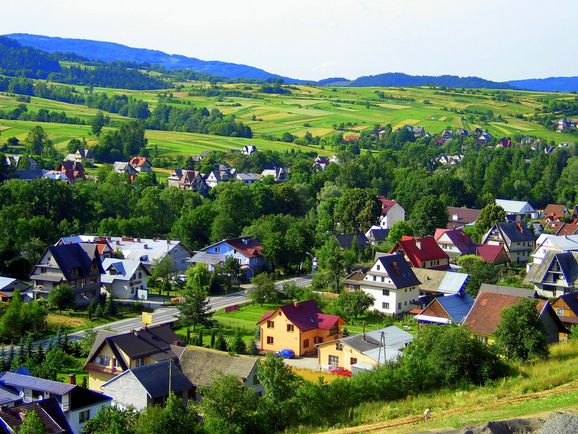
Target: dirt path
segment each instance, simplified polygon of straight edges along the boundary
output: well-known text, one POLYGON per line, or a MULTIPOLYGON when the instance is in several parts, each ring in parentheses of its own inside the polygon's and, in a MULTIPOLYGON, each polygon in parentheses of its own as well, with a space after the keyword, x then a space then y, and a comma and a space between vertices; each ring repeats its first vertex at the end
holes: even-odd
MULTIPOLYGON (((508 404, 512 404, 542 398, 549 396, 562 394, 578 390, 578 380, 548 390, 512 397, 502 398, 488 403, 471 406, 459 407, 431 413, 434 419, 483 410, 499 407, 508 404)), ((328 434, 342 434, 373 433, 371 432, 381 433, 396 432, 395 429, 405 426, 412 425, 417 425, 423 422, 423 415, 417 415, 391 419, 377 423, 362 425, 337 430, 327 431, 328 434)))

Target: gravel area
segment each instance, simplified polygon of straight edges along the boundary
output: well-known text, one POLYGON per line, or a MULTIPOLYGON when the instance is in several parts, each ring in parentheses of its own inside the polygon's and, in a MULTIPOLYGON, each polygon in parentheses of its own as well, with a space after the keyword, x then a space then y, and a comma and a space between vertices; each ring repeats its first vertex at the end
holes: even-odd
POLYGON ((578 433, 578 416, 569 414, 558 414, 554 415, 547 420, 537 434, 573 434, 578 433))

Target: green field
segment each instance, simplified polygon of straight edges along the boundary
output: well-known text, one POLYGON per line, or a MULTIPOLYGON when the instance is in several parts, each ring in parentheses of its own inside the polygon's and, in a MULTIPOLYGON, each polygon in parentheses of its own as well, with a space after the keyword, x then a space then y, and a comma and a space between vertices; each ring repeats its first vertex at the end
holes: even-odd
MULTIPOLYGON (((274 95, 260 93, 258 85, 236 84, 221 84, 219 91, 234 91, 243 96, 223 96, 207 97, 193 95, 210 87, 207 83, 185 83, 183 89, 172 91, 171 105, 216 108, 227 115, 232 115, 252 128, 255 138, 248 139, 164 131, 148 131, 149 146, 157 145, 161 155, 187 155, 205 150, 222 150, 239 149, 246 144, 254 144, 261 150, 294 150, 313 151, 327 155, 332 152, 318 148, 262 139, 270 136, 279 137, 287 131, 301 138, 308 132, 321 137, 344 131, 345 135, 371 130, 377 125, 391 124, 394 129, 407 125, 419 125, 425 127, 426 131, 435 134, 447 128, 464 128, 472 130, 479 126, 497 137, 523 134, 561 142, 573 142, 576 137, 549 130, 536 122, 515 117, 521 115, 530 116, 543 105, 538 99, 574 99, 575 94, 482 90, 477 91, 445 90, 424 88, 337 88, 310 86, 290 86, 291 95, 274 95), (495 117, 502 116, 503 121, 473 122, 468 121, 469 113, 459 114, 451 110, 485 112, 492 111, 495 117), (505 96, 508 101, 500 101, 505 96)), ((42 123, 42 125, 58 148, 63 148, 70 139, 83 136, 91 146, 98 138, 91 136, 89 126, 42 123)), ((89 121, 98 111, 81 105, 69 104, 33 97, 28 105, 29 112, 44 109, 63 112, 89 121)), ((37 122, 0 120, 0 130, 3 137, 15 136, 22 139, 37 122)), ((106 92, 110 94, 124 94, 147 101, 152 109, 158 102, 158 91, 133 91, 118 89, 95 88, 94 92, 106 92)), ((0 93, 0 110, 11 109, 21 104, 14 95, 0 93)), ((128 119, 114 114, 108 114, 113 120, 128 119)))

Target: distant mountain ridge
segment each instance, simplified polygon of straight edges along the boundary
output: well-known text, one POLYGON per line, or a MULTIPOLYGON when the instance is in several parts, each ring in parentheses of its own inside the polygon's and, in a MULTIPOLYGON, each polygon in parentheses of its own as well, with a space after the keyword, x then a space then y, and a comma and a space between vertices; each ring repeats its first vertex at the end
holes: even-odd
POLYGON ((351 81, 350 86, 362 87, 365 86, 398 86, 402 87, 417 86, 425 86, 430 85, 461 88, 476 88, 507 89, 511 87, 506 83, 501 83, 487 80, 477 77, 461 77, 452 75, 432 76, 415 76, 397 72, 395 73, 386 73, 370 76, 364 76, 351 81))
POLYGON ((156 50, 129 47, 122 44, 81 39, 65 38, 19 33, 14 33, 6 36, 17 41, 22 45, 36 48, 49 53, 56 52, 66 52, 73 53, 88 59, 108 62, 115 61, 127 61, 160 65, 168 69, 188 69, 225 78, 268 79, 275 79, 280 78, 289 83, 298 83, 302 81, 270 73, 261 69, 245 65, 218 61, 206 61, 181 55, 172 55, 156 50))
POLYGON ((514 80, 508 82, 510 86, 516 89, 539 91, 550 91, 569 92, 578 91, 578 77, 574 76, 575 77, 553 77, 538 79, 514 80))

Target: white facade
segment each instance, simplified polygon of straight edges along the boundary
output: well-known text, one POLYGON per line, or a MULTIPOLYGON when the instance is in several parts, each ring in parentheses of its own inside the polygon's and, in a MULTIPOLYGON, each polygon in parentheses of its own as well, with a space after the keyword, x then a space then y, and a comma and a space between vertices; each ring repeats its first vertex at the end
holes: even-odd
POLYGON ((400 205, 396 202, 392 207, 387 210, 386 214, 381 216, 379 223, 380 227, 384 229, 390 229, 396 222, 405 220, 405 209, 400 205))
POLYGON ((82 433, 82 429, 87 422, 91 419, 94 418, 100 409, 111 405, 109 400, 94 404, 90 406, 69 411, 66 415, 67 420, 72 430, 76 434, 82 433))

